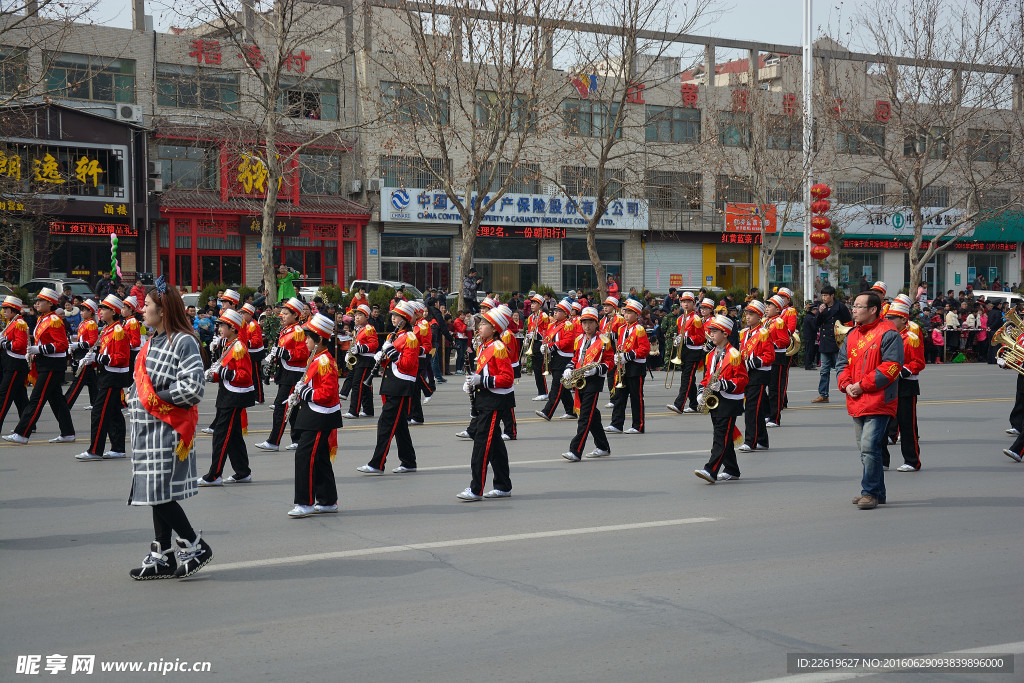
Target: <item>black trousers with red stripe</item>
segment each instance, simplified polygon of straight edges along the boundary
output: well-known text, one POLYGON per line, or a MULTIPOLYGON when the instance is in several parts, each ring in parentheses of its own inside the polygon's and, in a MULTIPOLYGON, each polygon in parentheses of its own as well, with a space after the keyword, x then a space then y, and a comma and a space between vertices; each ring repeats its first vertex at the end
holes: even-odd
POLYGON ((781 425, 781 412, 786 407, 785 403, 788 384, 790 358, 784 352, 776 351, 775 358, 772 368, 768 394, 769 398, 768 416, 770 422, 781 425))
POLYGON ((429 357, 419 358, 419 370, 411 400, 411 405, 409 411, 409 419, 422 423, 425 421, 422 406, 422 396, 431 397, 436 389, 436 386, 429 357))
POLYGON ((600 411, 597 406, 604 377, 587 377, 587 383, 579 393, 581 406, 577 424, 577 432, 570 444, 570 451, 577 456, 581 456, 586 442, 587 434, 593 434, 595 445, 600 450, 610 451, 610 445, 606 434, 603 428, 600 411))
POLYGON ((317 503, 324 505, 332 505, 337 503, 338 495, 332 463, 330 458, 329 431, 306 430, 299 431, 298 447, 295 453, 295 491, 294 504, 311 506, 317 503))
POLYGON ((510 439, 515 440, 517 439, 517 423, 514 408, 510 408, 503 412, 501 418, 501 422, 503 426, 503 433, 510 437, 510 439))
POLYGON ((538 396, 548 394, 547 376, 543 375, 544 365, 543 361, 544 355, 539 353, 539 343, 531 357, 534 359, 532 365, 532 370, 534 377, 538 396))
POLYGON ((16 409, 15 417, 19 416, 24 409, 28 402, 28 397, 25 382, 27 375, 27 371, 5 368, 0 379, 0 432, 6 416, 13 405, 16 409))
POLYGON ((561 403, 566 414, 573 414, 574 410, 573 392, 564 388, 560 381, 565 368, 568 364, 567 358, 564 362, 560 361, 558 363, 552 362, 550 366, 552 381, 551 389, 548 393, 548 398, 542 411, 549 420, 553 417, 558 404, 561 403))
POLYGON ((413 397, 407 396, 392 396, 382 395, 382 408, 377 427, 377 441, 373 455, 368 464, 375 469, 383 469, 389 452, 392 439, 396 441, 400 463, 407 468, 416 468, 416 455, 408 424, 410 405, 413 397))
POLYGON ((680 388, 674 404, 681 411, 687 403, 691 409, 696 410, 697 406, 697 374, 700 363, 704 356, 703 350, 685 348, 682 353, 682 363, 679 367, 680 377, 680 388))
MULTIPOLYGON (((900 438, 900 446, 905 464, 912 465, 916 470, 921 468, 919 438, 916 410, 918 400, 916 395, 898 396, 897 405, 897 416, 890 420, 890 428, 895 422, 900 438)), ((883 454, 883 466, 888 467, 890 463, 889 450, 889 444, 886 442, 883 454)))
POLYGON ((266 355, 265 351, 250 353, 250 358, 252 363, 253 373, 253 380, 256 398, 256 403, 261 404, 265 402, 265 396, 263 376, 262 363, 266 355))
POLYGON ((87 367, 78 377, 73 380, 70 387, 65 395, 65 399, 69 408, 72 409, 83 388, 88 387, 89 405, 95 405, 97 401, 97 376, 94 367, 87 367))
POLYGON ((374 416, 374 408, 372 378, 369 377, 373 367, 372 365, 363 366, 358 364, 349 374, 351 378, 351 383, 348 394, 350 399, 349 413, 358 416, 359 412, 364 412, 369 416, 374 416))
POLYGON ((101 390, 99 395, 93 405, 91 416, 91 436, 88 452, 97 455, 103 455, 103 447, 109 435, 112 452, 125 453, 125 443, 126 429, 125 420, 121 410, 121 388, 110 386, 101 390))
MULTIPOLYGON (((627 401, 631 403, 632 409, 631 416, 632 420, 631 427, 641 432, 645 432, 645 414, 643 388, 645 379, 644 375, 631 376, 627 375, 623 380, 624 387, 617 389, 612 399, 614 405, 612 410, 611 425, 622 431, 624 425, 627 401)), ((646 374, 646 365, 643 370, 646 374)))
POLYGON ((213 456, 211 468, 205 477, 208 481, 212 481, 221 476, 224 470, 225 462, 230 460, 234 476, 240 478, 247 476, 251 473, 247 451, 242 432, 242 412, 245 408, 225 407, 217 407, 213 425, 214 430, 213 439, 213 456))
POLYGON ((717 416, 712 413, 711 417, 713 426, 713 441, 710 459, 704 469, 716 478, 720 467, 727 473, 739 477, 740 473, 735 448, 732 437, 737 417, 732 415, 728 416, 717 416))
POLYGON ((473 435, 474 441, 471 463, 471 490, 477 495, 482 495, 486 476, 487 466, 491 465, 494 488, 503 491, 511 491, 512 487, 510 476, 507 450, 501 437, 501 424, 510 410, 481 410, 473 417, 468 432, 473 435))
POLYGON ((42 409, 45 403, 49 402, 52 411, 58 422, 61 436, 75 436, 75 430, 67 403, 61 390, 61 383, 64 370, 63 363, 59 369, 50 370, 44 367, 38 367, 38 376, 31 397, 20 414, 20 420, 14 431, 19 435, 27 438, 31 433, 41 415, 42 409))
MULTIPOLYGON (((745 392, 745 418, 744 443, 752 448, 760 447, 765 448, 769 447, 768 429, 766 428, 765 419, 768 414, 768 386, 763 382, 748 382, 745 392)), ((749 374, 770 375, 769 371, 749 370, 749 374)))
MULTIPOLYGON (((288 412, 287 400, 297 382, 301 380, 303 372, 292 371, 281 369, 278 379, 278 392, 274 400, 274 410, 270 435, 267 440, 270 444, 280 445, 283 438, 286 417, 288 412)), ((298 437, 294 428, 294 416, 290 421, 292 442, 298 442, 298 437)))

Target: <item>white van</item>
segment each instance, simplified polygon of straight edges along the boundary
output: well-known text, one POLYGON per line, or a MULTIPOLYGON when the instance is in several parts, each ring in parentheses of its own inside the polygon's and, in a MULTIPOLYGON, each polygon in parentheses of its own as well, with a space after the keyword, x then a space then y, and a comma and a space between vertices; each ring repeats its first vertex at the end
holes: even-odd
POLYGON ((976 300, 982 296, 985 297, 986 302, 1000 304, 1007 301, 1013 306, 1024 302, 1024 297, 1015 292, 1009 292, 990 290, 974 290, 973 294, 976 300))

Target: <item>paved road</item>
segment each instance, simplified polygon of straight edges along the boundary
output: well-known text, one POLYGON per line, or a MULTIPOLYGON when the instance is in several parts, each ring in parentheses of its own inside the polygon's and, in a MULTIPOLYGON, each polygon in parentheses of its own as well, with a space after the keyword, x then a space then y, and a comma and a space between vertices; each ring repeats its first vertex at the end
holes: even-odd
MULTIPOLYGON (((860 465, 843 403, 811 407, 818 375, 798 369, 792 372, 791 403, 767 453, 741 455, 742 480, 709 486, 691 474, 704 463, 711 440, 709 418, 668 414, 661 376, 648 384, 649 434, 612 437, 613 458, 570 464, 561 458, 575 425, 533 418, 534 403, 520 397, 520 439, 509 445, 515 494, 508 500, 461 503, 453 496, 467 485, 470 445, 452 437, 464 425, 468 402, 457 381, 448 384, 426 408, 428 425, 414 429, 420 472, 367 478, 353 471, 370 457, 376 427, 372 420, 346 422, 336 465, 343 514, 290 520, 293 473, 291 453, 269 454, 251 449, 255 483, 202 491, 183 505, 215 549, 215 561, 189 581, 131 582, 126 573, 145 555, 152 532, 149 510, 124 506, 131 469, 128 462, 75 462, 83 444, 46 445, 57 425, 48 413, 30 447, 0 445, 1 680, 16 680, 17 655, 96 654, 96 680, 143 680, 147 676, 99 673, 101 661, 211 661, 211 673, 169 674, 169 680, 250 680, 443 681, 491 678, 514 681, 750 681, 787 676, 786 653, 939 653, 993 647, 995 651, 1024 653, 1021 520, 1024 467, 1001 455, 1016 376, 991 365, 928 366, 920 410, 924 470, 915 474, 887 473, 888 506, 861 512, 849 501, 859 490, 860 465)), ((1016 675, 890 673, 875 680, 1021 680, 1024 658, 1018 657, 1016 675)), ((262 439, 269 426, 269 410, 251 410, 249 443, 262 439)), ((201 470, 210 462, 209 436, 199 444, 201 470)), ((89 413, 75 410, 84 440, 89 413)), ((204 425, 213 412, 210 400, 201 412, 204 425)), ((839 680, 832 674, 795 680, 839 680)))

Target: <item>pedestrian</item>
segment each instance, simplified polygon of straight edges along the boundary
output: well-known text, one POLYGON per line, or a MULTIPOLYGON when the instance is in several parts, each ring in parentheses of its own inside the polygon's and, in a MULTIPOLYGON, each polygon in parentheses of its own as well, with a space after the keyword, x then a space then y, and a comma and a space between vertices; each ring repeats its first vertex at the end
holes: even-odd
POLYGON ((846 396, 847 409, 854 423, 854 432, 862 464, 861 493, 853 498, 853 503, 863 510, 872 509, 887 502, 882 460, 888 422, 897 413, 898 377, 904 362, 903 342, 895 326, 890 322, 879 317, 882 307, 882 301, 876 292, 863 292, 856 297, 853 307, 853 320, 858 325, 848 333, 840 349, 838 360, 838 387, 846 396))
POLYGON ((113 284, 111 278, 113 273, 106 271, 100 271, 101 277, 96 286, 95 291, 96 301, 102 301, 107 295, 113 291, 112 286, 113 284))
POLYGON ((714 346, 707 355, 705 361, 706 371, 701 383, 701 395, 697 404, 706 406, 711 418, 713 429, 713 440, 710 459, 702 469, 693 471, 696 476, 714 485, 718 480, 725 481, 738 479, 741 475, 736 456, 735 444, 742 438, 735 422, 744 411, 744 394, 748 380, 747 369, 740 352, 730 346, 727 339, 734 323, 726 316, 717 315, 707 323, 706 334, 714 346), (712 407, 710 401, 713 396, 718 402, 712 407))
POLYGON ((580 462, 588 434, 593 434, 595 450, 587 454, 588 458, 606 457, 611 454, 610 445, 601 422, 601 415, 598 405, 599 396, 605 382, 604 378, 614 367, 614 353, 611 342, 606 338, 598 336, 598 312, 595 307, 582 308, 579 318, 583 333, 575 338, 573 355, 561 374, 562 387, 574 379, 575 374, 582 374, 582 386, 577 383, 580 405, 576 434, 570 442, 570 450, 561 456, 571 462, 580 462))
POLYGON ((22 302, 20 298, 13 296, 6 296, 0 306, 3 319, 4 329, 0 336, 0 430, 2 430, 4 420, 12 405, 16 408, 16 416, 23 410, 28 401, 26 381, 29 371, 26 355, 29 344, 29 326, 21 316, 22 302))
POLYGON ((198 420, 198 405, 203 398, 205 387, 203 367, 198 344, 188 324, 180 294, 160 276, 146 295, 143 313, 146 324, 154 333, 140 352, 129 402, 133 449, 133 477, 128 503, 135 506, 151 505, 155 535, 141 567, 128 572, 135 581, 189 577, 213 559, 212 548, 192 526, 179 501, 195 495, 198 491, 194 442, 198 420), (172 547, 172 532, 178 534, 172 547))
POLYGON ((277 296, 279 301, 285 301, 292 298, 297 298, 297 294, 294 282, 295 280, 305 278, 296 269, 288 267, 286 264, 282 264, 278 267, 277 288, 277 296))
POLYGON ((94 364, 98 367, 98 375, 96 380, 97 398, 92 402, 90 446, 75 457, 80 461, 124 458, 126 429, 124 417, 121 411, 122 391, 132 385, 132 379, 129 366, 130 348, 127 335, 120 323, 120 313, 124 304, 114 295, 109 295, 99 305, 99 314, 105 326, 97 349, 88 351, 79 363, 81 371, 94 364), (110 439, 110 451, 103 452, 108 434, 110 439))
POLYGON ((477 276, 477 271, 475 267, 471 267, 463 281, 461 296, 464 310, 474 313, 478 313, 480 309, 477 303, 477 295, 478 287, 483 283, 482 279, 477 276))
POLYGON ((808 371, 815 369, 816 359, 819 345, 817 337, 818 332, 817 319, 817 310, 812 301, 806 301, 801 331, 804 349, 804 369, 808 371))
POLYGON ((844 303, 836 299, 836 289, 831 285, 823 285, 821 295, 822 303, 818 306, 817 322, 820 362, 818 395, 811 403, 829 403, 831 375, 832 369, 836 367, 838 358, 839 346, 835 334, 836 321, 845 326, 852 321, 850 312, 844 303))

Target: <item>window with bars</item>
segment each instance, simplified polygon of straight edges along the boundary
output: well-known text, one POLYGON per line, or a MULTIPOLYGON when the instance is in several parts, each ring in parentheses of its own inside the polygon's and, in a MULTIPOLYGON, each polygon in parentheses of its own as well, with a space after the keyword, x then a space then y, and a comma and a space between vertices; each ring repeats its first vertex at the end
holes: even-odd
POLYGON ((742 112, 719 112, 718 116, 719 134, 719 144, 726 147, 749 147, 752 141, 752 119, 751 114, 742 112))
POLYGON ((46 80, 46 90, 60 97, 117 103, 135 103, 135 81, 136 61, 129 59, 121 59, 69 53, 44 53, 44 61, 47 65, 46 80))
POLYGON ((947 159, 949 152, 949 142, 947 129, 943 127, 934 127, 926 128, 922 127, 917 132, 907 136, 904 140, 904 156, 911 157, 924 157, 930 159, 947 159))
POLYGON ((725 175, 718 175, 716 178, 715 195, 715 203, 716 207, 723 208, 725 203, 750 203, 754 202, 754 198, 749 179, 745 177, 736 177, 725 175))
POLYGON ((702 176, 698 173, 659 171, 647 170, 645 179, 646 196, 651 208, 678 211, 697 211, 701 209, 702 189, 702 176))
POLYGON ((765 190, 766 194, 766 201, 773 203, 787 203, 802 202, 803 198, 803 183, 790 179, 786 181, 776 178, 772 178, 768 180, 765 190))
POLYGON ((647 105, 645 109, 646 122, 645 127, 645 136, 647 141, 695 144, 700 141, 701 119, 701 110, 690 108, 647 105))
POLYGON ((803 125, 801 119, 787 115, 770 115, 767 122, 768 129, 766 133, 766 146, 770 149, 794 151, 802 151, 803 131, 803 125))
POLYGON ((968 152, 970 160, 978 162, 990 162, 995 163, 1008 161, 1010 155, 1011 137, 1009 132, 983 129, 969 129, 968 136, 968 152))
POLYGON ((498 162, 493 173, 491 171, 493 164, 487 163, 484 170, 481 174, 479 182, 480 191, 484 193, 496 191, 508 180, 507 193, 534 194, 541 193, 540 182, 540 165, 535 163, 524 163, 498 162), (492 183, 485 188, 489 177, 492 183))
POLYGON ((27 50, 6 46, 2 46, 0 50, 0 92, 7 93, 17 92, 18 86, 27 85, 27 50))
POLYGON ((381 86, 383 115, 386 120, 392 123, 419 123, 423 124, 438 123, 446 126, 449 122, 449 105, 450 97, 448 88, 440 88, 433 90, 428 86, 418 86, 392 82, 382 81, 381 86))
POLYGON ((566 134, 587 137, 603 137, 612 133, 614 125, 614 138, 622 138, 622 123, 616 124, 620 109, 620 104, 586 100, 566 100, 563 104, 563 121, 566 134))
POLYGON ((879 183, 844 181, 838 181, 836 185, 835 202, 842 204, 865 204, 876 205, 883 204, 885 200, 885 183, 879 183))
POLYGON ((341 165, 339 157, 330 155, 299 154, 300 191, 303 195, 340 195, 340 177, 341 165))
MULTIPOLYGON (((921 195, 921 207, 946 208, 950 206, 950 190, 949 186, 933 184, 922 190, 921 195)), ((906 206, 910 205, 908 193, 904 190, 902 196, 902 203, 906 206)))
POLYGON ((537 108, 536 101, 521 95, 516 95, 509 100, 508 95, 500 96, 498 92, 478 90, 476 94, 475 113, 475 125, 479 128, 498 130, 507 130, 519 132, 528 132, 536 126, 537 116, 537 108))
POLYGON ((316 120, 320 119, 335 121, 339 119, 339 90, 338 81, 332 80, 311 78, 302 80, 292 79, 282 79, 281 86, 281 94, 279 102, 279 110, 289 117, 316 120))
POLYGON ((440 186, 437 178, 446 176, 446 165, 444 159, 414 157, 406 156, 382 156, 380 160, 381 172, 385 185, 389 187, 400 187, 424 189, 432 189, 440 186))
POLYGON ((161 161, 161 173, 165 186, 169 188, 174 187, 186 189, 211 190, 217 189, 217 152, 214 148, 179 145, 158 145, 158 157, 161 161))
POLYGON ((237 111, 239 104, 239 75, 226 70, 175 64, 158 64, 156 75, 157 103, 161 106, 198 109, 237 111))
POLYGON ((846 124, 844 128, 837 133, 837 152, 854 155, 879 155, 885 148, 885 127, 881 125, 862 123, 846 124))
MULTIPOLYGON (((584 167, 562 166, 561 171, 561 180, 569 196, 596 196, 598 188, 598 176, 597 169, 592 167, 584 167)), ((620 169, 604 169, 605 197, 610 200, 622 198, 624 189, 624 171, 620 169)))

